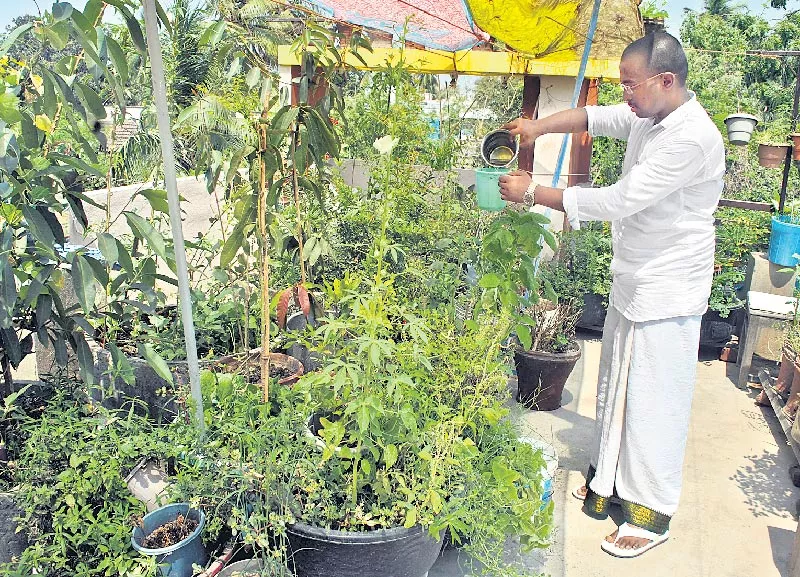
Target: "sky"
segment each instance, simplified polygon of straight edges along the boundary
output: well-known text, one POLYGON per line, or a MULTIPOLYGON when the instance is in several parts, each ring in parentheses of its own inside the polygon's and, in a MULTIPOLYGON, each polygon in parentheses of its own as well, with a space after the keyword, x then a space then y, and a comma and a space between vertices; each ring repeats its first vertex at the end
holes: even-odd
MULTIPOLYGON (((52 0, 0 0, 0 31, 4 31, 14 17, 28 13, 38 14, 37 3, 42 10, 49 9, 52 4, 52 0)), ((669 14, 667 21, 667 30, 677 36, 679 33, 680 23, 683 18, 684 8, 688 8, 700 11, 703 5, 703 0, 666 0, 666 9, 669 14)), ((752 13, 761 15, 771 21, 778 20, 785 11, 767 8, 768 4, 763 0, 741 0, 742 4, 746 5, 748 10, 752 13)), ((788 0, 787 5, 790 10, 800 8, 800 0, 788 0)), ((71 4, 81 10, 87 0, 70 0, 71 4)), ((732 0, 735 4, 737 0, 732 0)))

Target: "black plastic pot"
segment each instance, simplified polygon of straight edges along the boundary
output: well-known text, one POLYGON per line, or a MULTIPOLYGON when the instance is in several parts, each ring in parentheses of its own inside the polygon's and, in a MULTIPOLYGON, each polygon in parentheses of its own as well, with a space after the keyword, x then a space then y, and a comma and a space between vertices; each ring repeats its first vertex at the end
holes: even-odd
POLYGON ((730 311, 727 317, 723 318, 718 312, 710 309, 703 315, 701 321, 700 342, 700 346, 718 348, 722 348, 731 338, 735 334, 739 333, 739 328, 742 322, 744 313, 744 306, 730 311))
POLYGON ((27 546, 27 538, 24 532, 17 532, 17 523, 16 518, 22 514, 11 496, 6 494, 0 494, 0 563, 9 563, 16 557, 20 556, 27 546))
POLYGON ((417 526, 407 529, 402 527, 373 531, 352 532, 317 528, 301 522, 287 527, 289 545, 288 564, 298 577, 373 577, 378 574, 384 577, 423 577, 430 569, 438 557, 443 543, 430 536, 426 529, 417 526))
POLYGON ((604 296, 594 293, 587 293, 583 295, 583 306, 580 317, 577 323, 578 327, 587 329, 602 330, 607 313, 607 309, 604 303, 604 296))
POLYGON ((518 381, 518 390, 516 400, 527 408, 534 410, 554 410, 560 407, 563 390, 566 382, 582 352, 576 342, 570 350, 563 353, 552 353, 535 351, 524 351, 518 348, 514 355, 518 381))

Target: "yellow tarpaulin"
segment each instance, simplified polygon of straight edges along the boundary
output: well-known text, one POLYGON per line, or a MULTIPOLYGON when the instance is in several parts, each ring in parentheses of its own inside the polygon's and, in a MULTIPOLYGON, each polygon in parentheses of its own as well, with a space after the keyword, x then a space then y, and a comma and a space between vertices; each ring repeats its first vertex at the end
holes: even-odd
MULTIPOLYGON (((580 59, 589 27, 593 5, 593 0, 569 1, 541 0, 466 0, 475 24, 493 37, 503 42, 509 47, 533 59, 547 57, 548 61, 574 61, 580 59)), ((598 22, 590 55, 590 60, 618 60, 626 45, 643 35, 643 25, 636 0, 601 0, 598 22)))

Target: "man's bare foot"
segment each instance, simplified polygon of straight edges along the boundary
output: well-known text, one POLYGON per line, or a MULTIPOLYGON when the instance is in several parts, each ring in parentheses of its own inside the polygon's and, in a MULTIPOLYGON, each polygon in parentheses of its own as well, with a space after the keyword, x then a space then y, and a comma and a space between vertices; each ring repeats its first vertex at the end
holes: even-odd
MULTIPOLYGON (((651 542, 650 540, 644 538, 634 537, 624 537, 615 543, 621 549, 638 549, 645 546, 651 542)), ((614 543, 617 537, 618 531, 615 530, 612 534, 606 537, 605 542, 614 543)))

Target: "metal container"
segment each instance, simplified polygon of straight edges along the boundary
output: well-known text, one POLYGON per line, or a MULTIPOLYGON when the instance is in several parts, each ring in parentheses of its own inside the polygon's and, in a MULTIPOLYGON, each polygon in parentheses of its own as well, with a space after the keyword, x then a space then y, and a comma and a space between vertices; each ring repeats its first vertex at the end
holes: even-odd
POLYGON ((516 139, 507 129, 497 129, 486 134, 483 139, 481 145, 481 155, 484 161, 488 166, 499 167, 508 167, 517 159, 518 153, 518 144, 516 139))

